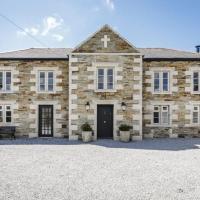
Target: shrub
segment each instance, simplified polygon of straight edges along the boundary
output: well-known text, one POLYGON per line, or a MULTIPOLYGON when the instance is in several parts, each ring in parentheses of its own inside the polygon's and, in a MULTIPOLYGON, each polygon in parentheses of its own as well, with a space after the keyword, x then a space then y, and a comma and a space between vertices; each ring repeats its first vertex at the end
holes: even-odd
POLYGON ((119 130, 122 131, 129 131, 132 127, 128 125, 124 124, 122 124, 119 126, 119 130))
POLYGON ((81 127, 82 131, 92 131, 92 129, 90 125, 86 122, 87 123, 84 123, 81 127))

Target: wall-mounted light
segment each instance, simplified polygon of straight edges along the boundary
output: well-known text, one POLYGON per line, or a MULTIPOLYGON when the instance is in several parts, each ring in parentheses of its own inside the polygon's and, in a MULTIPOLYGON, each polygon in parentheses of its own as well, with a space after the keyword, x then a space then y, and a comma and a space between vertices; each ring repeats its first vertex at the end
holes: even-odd
POLYGON ((86 110, 87 112, 90 108, 90 103, 88 101, 85 105, 86 110))
POLYGON ((127 106, 124 101, 123 103, 122 101, 121 106, 122 110, 125 111, 127 106))

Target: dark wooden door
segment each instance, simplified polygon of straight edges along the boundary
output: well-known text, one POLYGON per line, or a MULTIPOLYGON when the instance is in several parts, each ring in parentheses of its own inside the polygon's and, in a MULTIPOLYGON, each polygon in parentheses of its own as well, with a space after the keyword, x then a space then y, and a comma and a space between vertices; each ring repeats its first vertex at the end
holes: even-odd
POLYGON ((53 105, 39 105, 39 136, 42 137, 52 137, 53 135, 53 105))
POLYGON ((100 138, 113 138, 113 105, 98 105, 97 110, 97 137, 100 138))

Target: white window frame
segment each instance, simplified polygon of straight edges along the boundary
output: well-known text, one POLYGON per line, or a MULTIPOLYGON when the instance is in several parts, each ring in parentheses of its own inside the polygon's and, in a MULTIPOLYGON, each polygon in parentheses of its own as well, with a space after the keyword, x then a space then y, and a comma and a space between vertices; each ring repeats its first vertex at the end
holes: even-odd
POLYGON ((193 90, 191 90, 193 94, 200 94, 200 71, 196 70, 192 70, 192 85, 191 83, 192 87, 191 89, 193 90), (198 91, 194 91, 194 73, 198 73, 198 88, 199 86, 198 91))
POLYGON ((171 124, 171 114, 170 105, 153 105, 152 121, 152 124, 156 126, 161 126, 165 127, 166 126, 170 126, 171 124), (167 106, 168 119, 168 123, 163 123, 163 118, 164 120, 163 116, 163 113, 166 113, 166 111, 164 111, 164 107, 165 109, 167 106), (158 112, 159 114, 159 121, 158 123, 154 123, 154 112, 158 112), (155 108, 158 108, 158 110, 155 110, 155 108))
POLYGON ((200 123, 200 105, 194 104, 192 107, 192 114, 191 118, 193 126, 194 125, 199 125, 200 123), (194 119, 194 115, 193 117, 194 112, 199 113, 197 115, 198 119, 197 117, 197 121, 195 124, 194 119))
POLYGON ((13 85, 13 74, 11 70, 0 70, 0 72, 3 74, 2 79, 2 83, 3 81, 2 85, 3 87, 1 91, 0 89, 0 93, 12 93, 13 85), (11 73, 11 77, 10 90, 7 90, 6 87, 6 73, 9 72, 11 73))
POLYGON ((110 67, 108 66, 104 67, 106 66, 98 66, 96 69, 96 91, 99 92, 113 92, 117 91, 115 89, 115 67, 111 66, 110 67), (103 89, 99 89, 98 86, 98 71, 99 69, 103 69, 104 71, 104 77, 103 81, 104 79, 104 84, 103 89), (107 73, 109 69, 112 69, 113 71, 113 89, 107 89, 107 85, 108 81, 107 77, 107 73))
POLYGON ((37 79, 37 89, 38 93, 55 93, 55 80, 56 82, 55 78, 55 74, 54 70, 38 70, 37 79), (51 90, 48 90, 48 75, 49 73, 53 73, 53 90, 49 91, 51 90), (45 85, 44 83, 45 88, 44 90, 40 90, 40 73, 44 73, 45 75, 45 85))
POLYGON ((170 94, 171 92, 171 83, 172 79, 171 76, 171 72, 167 70, 158 71, 154 70, 156 71, 153 71, 153 75, 152 86, 153 86, 152 89, 153 94, 170 94), (163 88, 163 73, 168 73, 168 91, 164 91, 163 88), (155 88, 154 90, 155 86, 154 82, 155 78, 155 73, 158 73, 159 75, 159 91, 155 91, 155 88))
POLYGON ((12 105, 10 104, 0 104, 0 107, 1 105, 2 109, 0 109, 2 112, 2 116, 3 120, 4 121, 0 122, 0 124, 4 124, 8 125, 12 124, 13 120, 13 114, 12 105), (6 116, 7 106, 10 106, 11 116, 11 122, 6 122, 6 116))

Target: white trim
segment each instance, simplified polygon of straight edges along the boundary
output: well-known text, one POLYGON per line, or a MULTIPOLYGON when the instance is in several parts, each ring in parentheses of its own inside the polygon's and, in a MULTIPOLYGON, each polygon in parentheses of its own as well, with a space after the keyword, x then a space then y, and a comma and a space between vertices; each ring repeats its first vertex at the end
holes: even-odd
POLYGON ((144 54, 138 53, 108 53, 104 52, 106 53, 69 53, 72 55, 111 55, 115 56, 124 55, 137 55, 141 56, 144 54))

